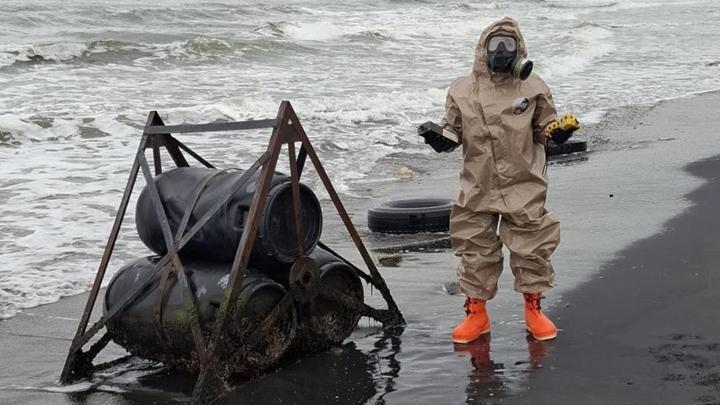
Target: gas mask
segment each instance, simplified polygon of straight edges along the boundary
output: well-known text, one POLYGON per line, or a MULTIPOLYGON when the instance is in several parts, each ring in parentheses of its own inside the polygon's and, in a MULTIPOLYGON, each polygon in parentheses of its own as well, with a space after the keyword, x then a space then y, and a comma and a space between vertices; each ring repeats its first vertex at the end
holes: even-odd
POLYGON ((513 76, 522 80, 526 80, 532 72, 533 62, 524 58, 519 57, 517 53, 517 42, 514 37, 506 35, 496 35, 489 38, 488 42, 486 59, 488 66, 493 72, 500 73, 509 73, 513 76))

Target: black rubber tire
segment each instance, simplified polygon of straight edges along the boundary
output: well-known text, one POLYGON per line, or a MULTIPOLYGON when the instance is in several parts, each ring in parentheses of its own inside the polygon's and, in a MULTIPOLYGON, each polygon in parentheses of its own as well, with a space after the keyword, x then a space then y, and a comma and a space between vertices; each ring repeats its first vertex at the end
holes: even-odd
POLYGON ((406 233, 437 232, 447 232, 449 228, 449 219, 453 204, 453 200, 445 199, 420 199, 390 200, 368 211, 368 228, 373 232, 401 234, 406 233))
POLYGON ((558 145, 553 143, 548 146, 547 151, 547 156, 554 156, 568 154, 578 152, 583 152, 587 150, 587 141, 581 140, 569 140, 562 144, 558 145))

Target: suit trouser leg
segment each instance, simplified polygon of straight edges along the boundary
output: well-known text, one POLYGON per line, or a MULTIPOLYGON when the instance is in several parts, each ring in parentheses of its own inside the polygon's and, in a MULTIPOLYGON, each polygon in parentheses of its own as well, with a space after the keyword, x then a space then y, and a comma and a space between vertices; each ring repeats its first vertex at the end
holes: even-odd
POLYGON ((461 290, 469 297, 487 300, 493 298, 497 291, 497 284, 503 267, 502 244, 497 233, 498 224, 500 219, 499 214, 477 212, 455 205, 452 210, 450 222, 450 237, 455 255, 460 258, 457 274, 461 290))
POLYGON ((554 287, 554 270, 549 258, 560 242, 560 230, 559 221, 542 207, 535 217, 527 212, 512 214, 503 214, 501 219, 499 232, 501 241, 507 246, 510 253, 510 263, 515 279, 514 290, 521 293, 540 293, 554 287))

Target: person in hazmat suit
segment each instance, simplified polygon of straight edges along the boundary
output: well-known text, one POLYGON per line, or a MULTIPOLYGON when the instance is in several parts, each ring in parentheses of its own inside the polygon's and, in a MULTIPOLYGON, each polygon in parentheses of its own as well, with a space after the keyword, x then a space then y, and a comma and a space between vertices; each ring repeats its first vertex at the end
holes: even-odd
POLYGON ((557 127, 557 114, 550 91, 542 79, 532 72, 532 62, 528 61, 525 43, 516 21, 507 17, 488 26, 483 32, 477 46, 472 74, 455 79, 449 88, 442 127, 456 134, 463 151, 463 165, 460 177, 460 191, 450 217, 450 234, 454 253, 461 259, 457 272, 461 289, 467 297, 465 304, 466 318, 452 331, 452 340, 457 343, 467 343, 490 331, 491 325, 485 306, 486 301, 494 297, 503 265, 502 245, 510 251, 510 265, 515 278, 514 289, 524 295, 526 327, 536 340, 548 340, 557 337, 556 325, 540 310, 541 294, 554 286, 554 270, 549 258, 559 244, 560 229, 558 220, 545 209, 547 187, 545 146, 551 135, 547 130, 550 126, 557 127))

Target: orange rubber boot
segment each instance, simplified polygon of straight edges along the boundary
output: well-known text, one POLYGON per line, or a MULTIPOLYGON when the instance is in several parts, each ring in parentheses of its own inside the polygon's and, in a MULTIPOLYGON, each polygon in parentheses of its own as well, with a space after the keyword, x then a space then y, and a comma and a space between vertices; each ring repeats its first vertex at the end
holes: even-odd
POLYGON ((470 342, 476 339, 482 335, 490 331, 491 325, 485 306, 485 300, 469 298, 468 296, 464 305, 466 313, 466 319, 454 328, 452 334, 452 341, 456 343, 465 344, 470 342))
POLYGON ((525 301, 525 321, 528 330, 534 339, 542 341, 554 339, 557 335, 557 329, 553 322, 541 311, 540 300, 543 298, 541 294, 533 294, 525 293, 523 294, 525 301))

